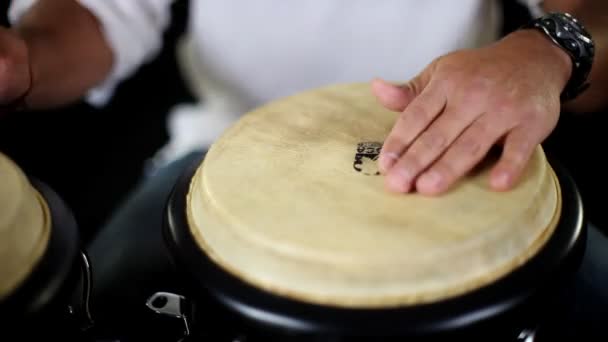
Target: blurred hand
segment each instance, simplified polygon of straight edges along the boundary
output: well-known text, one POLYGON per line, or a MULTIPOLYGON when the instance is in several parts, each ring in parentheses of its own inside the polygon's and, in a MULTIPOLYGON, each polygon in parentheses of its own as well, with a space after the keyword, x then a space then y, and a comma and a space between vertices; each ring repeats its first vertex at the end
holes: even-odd
POLYGON ((31 86, 32 76, 30 73, 28 51, 25 41, 10 29, 0 28, 0 115, 9 110, 15 102, 21 99, 27 93, 31 86))
POLYGON ((537 145, 547 137, 555 127, 560 113, 560 94, 570 76, 571 63, 568 56, 539 33, 534 31, 518 31, 489 46, 477 49, 457 51, 437 59, 406 85, 393 85, 381 80, 373 80, 372 87, 374 94, 385 107, 401 113, 385 142, 379 158, 379 168, 385 176, 387 188, 395 192, 416 191, 423 194, 436 195, 445 192, 485 157, 494 144, 503 143, 503 153, 490 174, 491 188, 500 191, 508 190, 515 185, 537 145))

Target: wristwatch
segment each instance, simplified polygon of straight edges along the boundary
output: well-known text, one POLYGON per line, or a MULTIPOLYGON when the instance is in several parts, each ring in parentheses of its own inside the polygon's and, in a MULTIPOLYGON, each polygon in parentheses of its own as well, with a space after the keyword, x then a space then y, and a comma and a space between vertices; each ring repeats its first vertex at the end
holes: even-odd
POLYGON ((537 29, 543 33, 554 43, 565 51, 571 58, 573 67, 570 79, 563 90, 561 97, 562 101, 567 101, 575 98, 589 87, 588 78, 594 61, 595 51, 595 45, 591 35, 578 20, 568 13, 548 13, 538 18, 533 20, 522 28, 528 28, 537 29))

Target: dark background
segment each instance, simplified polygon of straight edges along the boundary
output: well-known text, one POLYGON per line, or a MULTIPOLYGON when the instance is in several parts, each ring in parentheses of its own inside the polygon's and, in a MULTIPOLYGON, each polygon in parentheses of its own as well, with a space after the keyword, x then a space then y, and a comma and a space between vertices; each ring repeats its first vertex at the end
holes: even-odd
MULTIPOLYGON (((173 21, 164 38, 164 49, 154 61, 142 67, 136 75, 121 85, 111 103, 103 109, 95 109, 84 103, 78 103, 59 110, 21 113, 4 118, 0 123, 0 150, 15 159, 27 173, 44 181, 56 190, 73 210, 82 230, 84 239, 88 240, 99 226, 127 194, 140 178, 145 161, 166 142, 167 134, 165 124, 166 114, 174 103, 193 100, 181 80, 176 64, 174 53, 176 40, 184 30, 189 1, 180 0, 175 2, 172 11, 173 21)), ((608 188, 604 170, 599 164, 604 162, 606 145, 603 138, 608 121, 605 113, 591 113, 576 118, 564 115, 559 126, 545 145, 573 174, 582 192, 589 217, 598 225, 606 227, 603 198, 608 188)), ((525 10, 505 0, 505 12, 509 18, 505 26, 505 32, 515 29, 528 19, 525 10)), ((0 14, 5 14, 10 1, 1 1, 0 14)), ((0 19, 6 25, 6 17, 0 19)))

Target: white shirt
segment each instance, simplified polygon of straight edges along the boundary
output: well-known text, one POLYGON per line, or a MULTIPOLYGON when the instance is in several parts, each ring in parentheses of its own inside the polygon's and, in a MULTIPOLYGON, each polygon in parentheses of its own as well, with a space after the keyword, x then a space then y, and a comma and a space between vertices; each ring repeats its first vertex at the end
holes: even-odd
MULTIPOLYGON (((162 162, 168 162, 196 148, 206 148, 231 124, 245 112, 268 101, 307 89, 340 82, 364 82, 376 77, 397 81, 405 81, 414 76, 436 57, 457 49, 477 47, 496 40, 499 36, 502 20, 498 0, 308 0, 296 1, 274 0, 191 0, 187 33, 180 46, 178 58, 183 74, 193 92, 205 101, 194 105, 177 105, 168 116, 170 140, 157 157, 162 162)), ((116 57, 111 74, 101 83, 88 92, 87 99, 92 104, 102 106, 110 99, 117 85, 136 71, 138 67, 155 57, 162 45, 162 33, 169 23, 171 0, 78 0, 99 19, 105 36, 116 57)), ((14 21, 37 0, 14 0, 8 16, 14 21)))

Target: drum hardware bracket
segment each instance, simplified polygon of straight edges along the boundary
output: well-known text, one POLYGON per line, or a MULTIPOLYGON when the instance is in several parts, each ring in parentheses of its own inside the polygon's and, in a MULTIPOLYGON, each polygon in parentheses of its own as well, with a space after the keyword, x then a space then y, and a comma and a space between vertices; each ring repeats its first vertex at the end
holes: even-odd
POLYGON ((535 342, 536 340, 536 330, 532 329, 523 329, 519 334, 517 338, 517 342, 535 342))
POLYGON ((94 321, 91 314, 90 305, 92 289, 92 271, 88 256, 84 251, 80 251, 79 253, 82 275, 82 296, 79 300, 78 305, 70 304, 67 308, 68 314, 78 320, 79 320, 78 324, 81 331, 86 331, 90 329, 94 326, 94 321))
POLYGON ((188 305, 187 299, 183 296, 177 294, 166 292, 157 292, 150 296, 146 302, 147 307, 154 312, 160 315, 168 316, 172 318, 181 319, 184 325, 184 337, 179 341, 182 341, 191 335, 191 326, 188 315, 186 314, 188 305))

